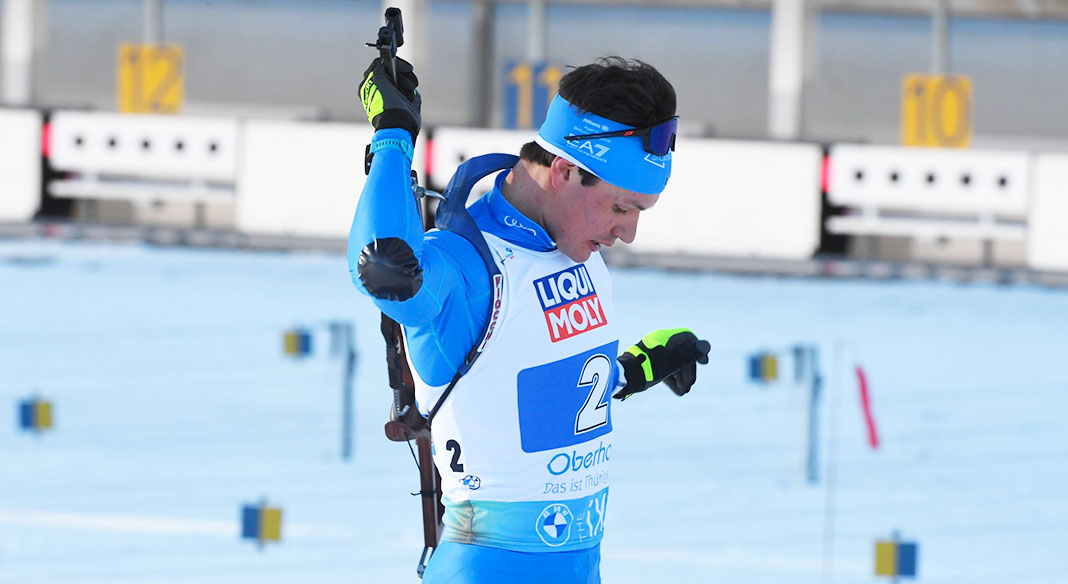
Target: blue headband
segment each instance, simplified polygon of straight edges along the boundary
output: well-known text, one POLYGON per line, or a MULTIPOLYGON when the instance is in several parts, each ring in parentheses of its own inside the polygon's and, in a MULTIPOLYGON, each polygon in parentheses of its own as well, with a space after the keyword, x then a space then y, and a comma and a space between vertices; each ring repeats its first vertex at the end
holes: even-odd
POLYGON ((586 170, 612 185, 642 194, 660 194, 665 187, 671 171, 671 152, 664 156, 659 156, 646 152, 642 140, 632 136, 575 140, 564 140, 567 136, 624 130, 632 128, 589 112, 583 112, 558 95, 551 103, 536 140, 538 144, 551 153, 561 157, 586 170))

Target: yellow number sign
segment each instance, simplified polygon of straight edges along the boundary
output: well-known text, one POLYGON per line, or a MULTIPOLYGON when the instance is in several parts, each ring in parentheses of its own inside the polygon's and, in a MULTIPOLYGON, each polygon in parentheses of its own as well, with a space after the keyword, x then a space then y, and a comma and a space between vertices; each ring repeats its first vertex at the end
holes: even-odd
POLYGON ((533 117, 534 72, 530 64, 525 62, 519 62, 511 69, 507 76, 507 82, 516 86, 516 99, 517 117, 514 127, 523 128, 531 128, 533 117))
POLYGON ((973 97, 971 79, 965 76, 907 75, 902 86, 901 141, 904 146, 927 146, 965 148, 969 146, 972 135, 972 111, 973 97))
POLYGON ((177 45, 151 45, 126 43, 121 46, 118 53, 118 110, 124 113, 176 113, 180 111, 184 95, 184 59, 181 47, 177 45))
POLYGON ((527 129, 540 127, 545 117, 549 105, 557 92, 557 87, 564 70, 563 66, 555 63, 543 62, 513 61, 506 66, 503 78, 504 86, 502 90, 503 126, 512 129, 527 129))

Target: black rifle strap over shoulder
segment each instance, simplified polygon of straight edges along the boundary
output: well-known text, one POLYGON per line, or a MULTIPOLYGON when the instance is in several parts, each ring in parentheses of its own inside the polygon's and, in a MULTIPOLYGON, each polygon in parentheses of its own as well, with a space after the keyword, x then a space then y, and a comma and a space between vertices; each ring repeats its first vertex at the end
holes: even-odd
POLYGON ((420 472, 420 493, 422 501, 425 547, 417 569, 420 578, 429 559, 428 554, 437 547, 443 528, 442 521, 444 510, 441 500, 441 477, 433 463, 431 453, 431 425, 434 418, 460 379, 472 366, 493 334, 497 322, 503 285, 503 278, 483 234, 467 211, 467 201, 471 190, 478 181, 492 173, 511 168, 519 161, 517 156, 503 154, 491 154, 470 159, 459 167, 443 193, 444 201, 439 204, 435 217, 435 225, 440 229, 458 234, 470 243, 480 255, 490 276, 492 294, 487 322, 478 343, 468 351, 464 361, 425 419, 420 414, 416 405, 414 376, 406 355, 403 327, 383 312, 380 330, 386 342, 386 357, 390 386, 393 390, 394 401, 390 419, 385 426, 385 433, 390 440, 397 441, 415 440, 419 454, 417 460, 420 472))

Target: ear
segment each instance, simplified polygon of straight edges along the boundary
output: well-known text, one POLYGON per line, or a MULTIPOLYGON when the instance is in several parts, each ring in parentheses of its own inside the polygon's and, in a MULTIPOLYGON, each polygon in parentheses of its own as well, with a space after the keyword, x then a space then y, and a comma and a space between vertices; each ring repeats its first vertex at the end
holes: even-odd
POLYGON ((581 178, 578 172, 578 167, 561 156, 556 156, 550 166, 550 178, 553 189, 562 189, 570 180, 580 180, 581 178))

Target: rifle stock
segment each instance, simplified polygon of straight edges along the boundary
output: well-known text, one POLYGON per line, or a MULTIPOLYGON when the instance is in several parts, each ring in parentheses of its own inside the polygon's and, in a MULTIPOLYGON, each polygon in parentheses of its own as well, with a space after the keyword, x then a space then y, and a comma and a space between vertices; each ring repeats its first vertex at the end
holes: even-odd
POLYGON ((441 502, 440 481, 440 476, 433 462, 431 451, 431 440, 428 432, 426 436, 417 438, 416 441, 420 472, 420 491, 422 502, 422 512, 424 527, 424 539, 425 547, 435 548, 438 546, 443 528, 442 517, 444 508, 441 502))
POLYGON ((444 507, 441 501, 440 477, 432 458, 430 427, 415 407, 414 392, 414 379, 408 365, 403 342, 401 326, 383 313, 381 325, 381 332, 386 341, 389 383, 393 391, 394 402, 391 411, 391 415, 384 428, 387 438, 392 441, 401 442, 416 440, 417 460, 420 476, 420 491, 424 536, 424 549, 416 571, 421 577, 432 550, 437 548, 442 534, 444 507))

